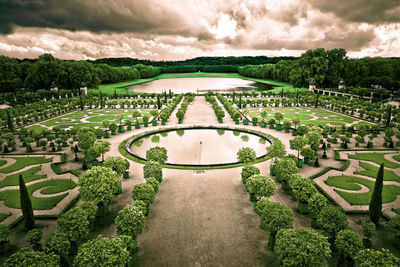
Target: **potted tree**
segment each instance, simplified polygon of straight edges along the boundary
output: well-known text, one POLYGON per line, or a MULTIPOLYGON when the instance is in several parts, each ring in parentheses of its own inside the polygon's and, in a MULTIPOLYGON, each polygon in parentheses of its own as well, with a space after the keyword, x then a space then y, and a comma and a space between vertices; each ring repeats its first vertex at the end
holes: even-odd
POLYGON ((272 129, 274 128, 274 125, 276 122, 274 118, 270 118, 272 119, 269 119, 268 124, 269 124, 269 128, 272 129))
POLYGON ((298 178, 300 179, 295 179, 291 184, 291 188, 293 193, 295 197, 298 201, 298 210, 301 214, 305 214, 309 213, 309 200, 313 195, 317 193, 317 190, 313 184, 312 180, 307 178, 298 178))
POLYGON ((144 127, 148 127, 149 117, 148 115, 144 115, 143 118, 144 127))
POLYGON ((135 129, 139 129, 140 127, 140 125, 138 119, 141 115, 141 114, 138 110, 134 110, 132 113, 132 117, 135 118, 136 122, 135 129))
POLYGON ((102 125, 105 129, 105 138, 109 138, 110 137, 110 133, 108 132, 109 130, 110 125, 110 121, 108 120, 104 120, 102 123, 102 125))
POLYGON ((119 133, 123 133, 124 132, 124 128, 122 124, 123 114, 117 114, 117 116, 116 116, 119 121, 118 130, 119 133))
POLYGON ((118 127, 115 123, 111 123, 109 126, 110 131, 111 129, 111 134, 114 135, 116 134, 117 127, 118 127))
POLYGON ((292 131, 292 135, 295 136, 297 135, 297 126, 300 122, 300 119, 298 117, 294 117, 292 120, 292 121, 294 125, 294 129, 292 131))
POLYGON ((280 122, 283 118, 283 117, 282 113, 278 112, 277 111, 274 115, 274 118, 279 122, 276 125, 276 130, 281 131, 282 129, 282 124, 281 126, 280 122))
POLYGON ((254 116, 253 118, 252 116, 252 125, 255 126, 256 126, 258 121, 258 117, 254 116))
POLYGON ((258 197, 269 197, 276 193, 276 188, 275 184, 272 179, 266 176, 263 176, 256 174, 247 179, 246 182, 246 186, 249 191, 250 195, 250 199, 251 203, 256 201, 258 197))
POLYGON ((289 133, 290 132, 291 122, 287 120, 285 122, 284 120, 284 125, 285 133, 289 133))
POLYGON ((132 128, 132 120, 131 119, 127 119, 126 121, 125 119, 125 123, 127 126, 127 130, 131 130, 132 128))

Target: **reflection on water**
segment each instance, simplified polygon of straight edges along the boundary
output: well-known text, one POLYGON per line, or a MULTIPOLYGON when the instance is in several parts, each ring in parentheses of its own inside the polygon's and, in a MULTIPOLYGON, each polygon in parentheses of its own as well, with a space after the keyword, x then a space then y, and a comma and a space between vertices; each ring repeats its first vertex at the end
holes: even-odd
POLYGON ((231 163, 237 161, 237 153, 241 147, 249 147, 255 150, 257 157, 262 156, 266 154, 266 147, 270 144, 267 142, 260 142, 260 137, 252 134, 235 131, 227 130, 199 129, 170 131, 167 135, 159 133, 152 135, 151 138, 142 138, 134 142, 130 148, 131 152, 140 157, 146 158, 146 151, 152 147, 158 146, 165 147, 168 152, 168 163, 183 164, 210 164, 231 163))
POLYGON ((172 78, 155 80, 148 82, 127 87, 127 91, 138 92, 159 93, 170 90, 175 93, 185 93, 189 92, 198 93, 203 93, 209 91, 251 91, 256 90, 263 91, 273 89, 273 85, 251 81, 238 78, 208 78, 200 77, 198 78, 172 78))

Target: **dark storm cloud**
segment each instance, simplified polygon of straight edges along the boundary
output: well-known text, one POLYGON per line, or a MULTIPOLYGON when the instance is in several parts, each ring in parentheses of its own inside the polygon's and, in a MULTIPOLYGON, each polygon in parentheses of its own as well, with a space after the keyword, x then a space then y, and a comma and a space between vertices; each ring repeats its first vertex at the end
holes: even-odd
POLYGON ((7 34, 11 33, 14 25, 28 27, 35 27, 63 29, 74 31, 81 30, 86 30, 94 32, 131 32, 163 34, 177 34, 186 36, 199 33, 202 38, 206 35, 206 31, 200 28, 186 26, 185 19, 173 9, 160 4, 163 1, 133 1, 121 0, 117 1, 101 0, 92 1, 86 0, 81 1, 75 0, 5 0, 0 0, 0 33, 7 34))
POLYGON ((253 49, 264 50, 278 50, 282 49, 295 50, 304 50, 320 48, 330 49, 337 48, 344 48, 350 51, 357 51, 368 45, 375 40, 376 36, 372 30, 365 31, 357 30, 345 32, 340 33, 334 30, 326 32, 325 31, 324 38, 316 40, 286 40, 270 39, 262 40, 259 42, 255 42, 252 46, 253 49))
POLYGON ((390 22, 400 22, 400 0, 334 0, 336 1, 328 0, 307 0, 313 7, 326 13, 330 12, 347 21, 356 22, 364 22, 372 24, 378 24, 390 22))

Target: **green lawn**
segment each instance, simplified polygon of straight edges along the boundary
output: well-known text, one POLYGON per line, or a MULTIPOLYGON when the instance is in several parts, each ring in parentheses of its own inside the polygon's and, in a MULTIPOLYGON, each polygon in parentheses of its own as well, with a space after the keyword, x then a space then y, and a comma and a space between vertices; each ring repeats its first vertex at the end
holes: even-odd
POLYGON ((27 129, 40 134, 41 133, 46 130, 47 130, 47 128, 37 125, 33 125, 29 127, 27 127, 27 129))
POLYGON ((395 160, 400 162, 400 155, 396 155, 392 157, 394 158, 392 159, 396 159, 395 160))
MULTIPOLYGON (((42 123, 49 127, 53 126, 57 126, 63 128, 72 127, 78 129, 82 127, 89 127, 87 126, 96 127, 100 127, 102 126, 101 122, 108 119, 111 123, 115 123, 119 124, 116 115, 120 114, 124 114, 122 122, 127 119, 131 119, 136 123, 136 119, 131 116, 133 109, 102 109, 98 110, 79 111, 56 118, 42 123), (80 121, 85 118, 88 122, 80 121)), ((153 109, 142 108, 144 109, 140 109, 142 116, 146 115, 150 118, 151 117, 150 112, 153 109)), ((143 117, 139 117, 138 120, 139 123, 143 123, 143 117)))
MULTIPOLYGON (((98 90, 93 89, 89 90, 97 92, 100 90, 103 94, 114 94, 114 89, 119 94, 126 94, 127 92, 123 87, 127 87, 133 85, 148 82, 154 80, 160 79, 175 78, 183 78, 206 77, 231 78, 239 78, 258 82, 271 84, 277 86, 277 87, 270 91, 281 92, 283 86, 284 91, 295 91, 291 84, 271 80, 252 78, 243 76, 237 73, 215 73, 197 72, 194 73, 165 73, 146 79, 140 79, 112 84, 108 84, 100 85, 98 90)), ((308 88, 301 88, 300 91, 308 91, 308 88)))
MULTIPOLYGON (((62 180, 49 180, 33 184, 27 187, 32 202, 32 206, 34 210, 47 210, 51 209, 59 203, 67 194, 63 194, 58 196, 43 198, 37 198, 32 196, 32 193, 42 188, 47 187, 41 192, 44 194, 50 194, 62 192, 73 188, 77 186, 73 181, 64 179, 62 180)), ((5 205, 12 208, 20 209, 20 195, 19 190, 9 190, 5 191, 0 191, 0 200, 5 200, 5 205)))
POLYGON ((31 157, 27 156, 29 157, 11 157, 17 161, 13 164, 7 167, 0 169, 0 172, 5 173, 9 173, 22 169, 27 166, 52 162, 52 158, 38 157, 31 157))
POLYGON ((0 160, 0 167, 6 164, 7 162, 8 161, 2 160, 0 160))
POLYGON ((18 173, 11 175, 6 176, 0 183, 0 188, 4 187, 5 186, 15 186, 19 185, 19 175, 22 174, 25 183, 27 183, 31 181, 42 179, 47 177, 47 175, 43 174, 42 175, 36 174, 37 172, 41 170, 41 166, 35 166, 37 167, 32 167, 32 168, 23 172, 18 173))
MULTIPOLYGON (((369 205, 372 193, 373 188, 375 183, 369 180, 357 177, 349 176, 334 176, 329 178, 325 181, 329 186, 334 186, 341 189, 350 190, 359 190, 362 188, 357 184, 361 184, 369 188, 369 191, 365 193, 349 192, 345 192, 340 190, 336 190, 337 193, 351 205, 369 205)), ((392 185, 384 185, 382 193, 382 203, 388 203, 394 201, 399 194, 400 196, 400 187, 392 185)))
POLYGON ((392 168, 396 168, 400 167, 400 164, 395 163, 391 161, 386 160, 384 157, 385 154, 389 154, 387 153, 357 153, 354 155, 348 155, 350 159, 353 159, 362 160, 374 162, 378 164, 380 164, 384 163, 385 167, 392 168))
MULTIPOLYGON (((353 173, 366 176, 373 178, 376 178, 378 173, 379 167, 374 166, 365 162, 361 162, 360 160, 359 166, 365 169, 366 170, 360 171, 356 171, 353 173)), ((396 175, 393 171, 387 170, 385 168, 384 173, 384 180, 387 181, 395 181, 400 182, 400 177, 396 175)))
POLYGON ((292 121, 292 119, 296 117, 300 119, 300 124, 307 125, 324 125, 328 124, 334 126, 341 126, 347 123, 353 123, 357 121, 356 119, 346 116, 338 114, 325 110, 319 108, 305 107, 263 107, 261 108, 248 108, 244 109, 244 113, 248 112, 248 114, 251 118, 254 117, 258 117, 259 121, 262 121, 261 111, 267 111, 268 115, 265 120, 267 121, 272 118, 274 118, 274 114, 277 112, 281 112, 284 118, 283 121, 292 121))

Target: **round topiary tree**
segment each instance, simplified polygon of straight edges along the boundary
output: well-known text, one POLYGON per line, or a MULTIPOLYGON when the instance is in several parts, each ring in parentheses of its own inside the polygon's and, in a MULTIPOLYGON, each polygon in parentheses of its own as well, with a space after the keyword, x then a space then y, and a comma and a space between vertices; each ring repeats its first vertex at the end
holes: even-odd
POLYGON ((49 267, 60 266, 60 257, 52 252, 48 254, 44 252, 35 251, 29 248, 21 248, 15 253, 8 257, 6 261, 1 265, 6 267, 17 266, 34 266, 49 267))
POLYGON ((146 183, 151 185, 156 193, 158 192, 159 182, 154 178, 150 177, 146 179, 146 183))
POLYGON ((372 238, 376 233, 376 225, 372 222, 368 220, 363 220, 361 223, 363 230, 363 234, 364 236, 363 241, 364 245, 366 248, 370 248, 371 247, 371 243, 370 238, 372 238))
POLYGON ((146 179, 151 177, 157 179, 161 184, 162 180, 162 167, 160 163, 155 161, 149 161, 143 166, 143 170, 144 178, 146 179))
POLYGON ((276 237, 275 252, 278 259, 279 266, 328 266, 328 261, 331 255, 330 245, 326 237, 310 229, 300 229, 296 230, 290 229, 282 229, 278 231, 276 237))
POLYGON ((149 212, 148 206, 144 201, 140 200, 136 200, 134 201, 133 201, 132 205, 138 207, 142 212, 145 216, 148 216, 149 212))
POLYGON ((146 159, 149 161, 153 161, 163 164, 168 161, 167 149, 163 147, 157 146, 151 148, 146 151, 146 159))
POLYGON ((44 252, 48 253, 54 253, 60 256, 61 262, 67 262, 67 257, 69 250, 71 246, 70 242, 65 234, 60 232, 55 232, 50 234, 49 234, 44 244, 44 252))
POLYGON ((283 181, 282 182, 282 187, 285 191, 289 191, 289 189, 288 182, 291 175, 296 173, 298 170, 298 168, 296 164, 292 159, 288 158, 283 158, 275 164, 276 178, 277 182, 283 181))
POLYGON ((28 234, 28 241, 33 249, 37 251, 39 251, 42 249, 41 240, 43 235, 43 231, 40 229, 33 229, 29 231, 28 230, 27 236, 28 234))
POLYGON ((120 211, 115 219, 116 230, 119 235, 125 235, 130 236, 134 239, 141 233, 144 227, 145 223, 145 216, 141 209, 135 205, 127 205, 120 211))
POLYGON ((347 264, 349 263, 354 266, 354 258, 359 252, 363 247, 363 244, 360 235, 356 232, 353 231, 349 229, 345 229, 347 230, 343 230, 339 231, 336 237, 335 243, 336 247, 339 251, 340 254, 339 259, 338 266, 348 266, 347 264))
POLYGON ((141 200, 146 203, 147 206, 154 202, 155 192, 153 188, 150 184, 142 183, 134 186, 134 188, 132 192, 132 196, 133 200, 141 200))
POLYGON ((252 165, 247 165, 243 167, 241 174, 242 181, 245 185, 248 178, 254 175, 256 175, 260 174, 260 169, 252 165))
POLYGON ((256 153, 252 148, 246 147, 242 147, 237 153, 237 158, 239 162, 242 162, 246 164, 253 162, 257 159, 256 153))
POLYGON ((76 246, 76 244, 86 237, 89 232, 89 221, 87 217, 87 213, 82 209, 80 207, 76 207, 71 209, 68 211, 60 215, 57 221, 57 227, 58 231, 65 234, 68 238, 71 243, 71 245, 76 246))
POLYGON ((275 237, 277 233, 280 229, 285 229, 293 227, 293 213, 291 209, 286 206, 279 203, 270 201, 270 202, 266 203, 264 207, 261 211, 261 227, 269 232, 268 248, 271 250, 274 250, 275 242, 275 237))
POLYGON ((107 167, 112 169, 115 173, 116 172, 119 177, 123 176, 130 166, 130 163, 125 159, 121 157, 117 156, 118 157, 109 157, 104 161, 103 166, 103 167, 107 167))
POLYGON ((382 266, 388 267, 391 266, 400 266, 400 259, 398 258, 387 250, 385 249, 378 250, 368 249, 362 249, 358 254, 356 260, 357 267, 361 267, 382 266))
POLYGON ((317 219, 317 223, 329 238, 329 239, 332 244, 336 236, 339 231, 344 230, 348 228, 348 223, 347 218, 344 212, 340 209, 334 206, 330 205, 329 205, 323 208, 322 209, 318 215, 317 219))
POLYGON ((126 266, 129 260, 130 254, 127 249, 127 245, 125 244, 121 238, 109 238, 98 236, 98 237, 84 244, 79 247, 77 255, 74 261, 74 266, 122 266, 120 267, 126 266))
POLYGON ((319 214, 322 209, 323 208, 327 206, 329 202, 328 201, 326 197, 321 194, 317 193, 310 198, 308 202, 309 204, 309 209, 311 217, 311 226, 313 227, 317 227, 317 218, 319 214))
POLYGON ((107 206, 112 200, 114 196, 118 191, 118 189, 120 182, 116 172, 114 172, 111 168, 105 167, 95 166, 83 173, 79 177, 79 187, 80 196, 83 201, 92 201, 96 203, 99 207, 101 212, 105 214, 107 210, 107 206))
POLYGON ((96 203, 92 201, 84 201, 80 207, 86 214, 87 216, 87 218, 90 224, 94 223, 96 219, 96 215, 98 210, 98 207, 96 203))
POLYGON ((264 208, 265 208, 266 204, 270 202, 271 201, 267 198, 263 198, 261 199, 256 202, 256 206, 255 211, 260 217, 261 215, 261 213, 264 208))
POLYGON ((250 201, 255 201, 257 197, 269 197, 276 193, 276 188, 275 184, 271 178, 264 176, 258 175, 254 175, 247 179, 246 184, 248 191, 249 189, 250 195, 250 201))
POLYGON ((317 191, 311 179, 307 178, 302 178, 304 179, 295 179, 291 184, 291 188, 294 195, 298 201, 298 208, 299 212, 303 214, 307 214, 309 212, 309 208, 308 206, 309 200, 317 191))

